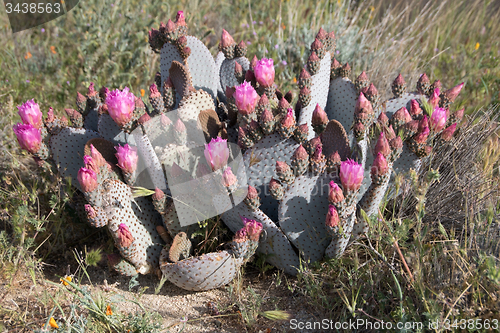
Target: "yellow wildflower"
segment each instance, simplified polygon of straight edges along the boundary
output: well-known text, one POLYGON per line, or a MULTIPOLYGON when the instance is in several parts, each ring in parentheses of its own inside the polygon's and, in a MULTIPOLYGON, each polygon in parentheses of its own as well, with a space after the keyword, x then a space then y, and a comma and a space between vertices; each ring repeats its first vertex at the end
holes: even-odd
POLYGON ((374 6, 370 6, 369 8, 372 13, 375 9, 375 7, 374 6))
POLYGON ((50 46, 50 51, 54 54, 56 54, 55 46, 50 46))
POLYGON ((475 50, 478 50, 479 46, 480 48, 480 44, 478 41, 475 46, 475 50))
POLYGON ((145 90, 144 89, 140 89, 141 98, 142 96, 143 98, 145 94, 145 90))
POLYGON ((56 322, 54 318, 52 316, 49 321, 49 325, 53 328, 57 328, 55 329, 59 328, 59 327, 56 322))
POLYGON ((28 51, 25 56, 24 58, 26 59, 26 60, 31 58, 32 56, 32 54, 28 51))
POLYGON ((63 284, 64 285, 66 286, 70 284, 67 282, 72 282, 72 277, 70 276, 66 276, 60 279, 60 280, 63 284))
POLYGON ((296 83, 297 81, 296 77, 293 78, 293 83, 296 83))
POLYGON ((109 304, 106 309, 106 315, 109 316, 113 314, 112 310, 109 304))
POLYGON ((282 29, 285 30, 286 28, 285 24, 282 24, 282 29))

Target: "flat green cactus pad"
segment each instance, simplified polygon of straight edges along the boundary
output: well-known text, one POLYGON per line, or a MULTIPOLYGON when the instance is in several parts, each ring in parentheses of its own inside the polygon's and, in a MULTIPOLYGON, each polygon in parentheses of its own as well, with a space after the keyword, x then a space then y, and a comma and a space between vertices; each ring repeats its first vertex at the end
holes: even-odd
POLYGON ((131 135, 124 132, 108 114, 103 114, 99 116, 98 127, 100 136, 107 140, 112 142, 116 145, 120 144, 121 145, 128 144, 135 145, 135 141, 131 135))
POLYGON ((325 228, 325 220, 328 207, 328 196, 330 177, 326 173, 319 176, 310 176, 306 175, 296 178, 294 183, 290 185, 281 202, 279 208, 279 225, 289 239, 304 255, 305 259, 314 262, 320 260, 323 256, 325 251, 331 240, 325 228))
POLYGON ((314 75, 312 75, 311 94, 311 100, 308 105, 301 109, 299 120, 296 124, 302 124, 307 123, 309 131, 308 139, 314 138, 315 134, 312 125, 312 115, 317 104, 319 104, 324 110, 327 104, 329 84, 330 82, 330 70, 331 56, 329 52, 327 52, 320 62, 320 70, 314 75))
POLYGON ((80 185, 77 179, 77 175, 80 168, 84 166, 83 160, 85 144, 91 139, 100 137, 98 133, 91 130, 87 130, 83 128, 76 128, 68 127, 62 129, 58 134, 51 136, 49 145, 55 162, 59 171, 63 177, 71 177, 73 185, 80 189, 80 185))
POLYGON ((248 70, 250 66, 249 60, 245 57, 238 57, 240 58, 228 59, 224 59, 221 65, 220 70, 220 83, 221 87, 225 92, 226 87, 231 87, 235 86, 239 84, 237 79, 235 75, 235 63, 238 62, 242 67, 244 71, 248 70))
MULTIPOLYGON (((427 97, 423 95, 421 95, 416 92, 413 92, 409 93, 404 93, 401 97, 397 98, 389 99, 386 103, 386 111, 385 109, 386 115, 390 118, 391 118, 393 114, 401 108, 404 107, 408 110, 412 109, 411 108, 411 101, 412 99, 419 100, 426 99, 427 101, 427 97)), ((378 117, 378 114, 375 115, 378 117)))

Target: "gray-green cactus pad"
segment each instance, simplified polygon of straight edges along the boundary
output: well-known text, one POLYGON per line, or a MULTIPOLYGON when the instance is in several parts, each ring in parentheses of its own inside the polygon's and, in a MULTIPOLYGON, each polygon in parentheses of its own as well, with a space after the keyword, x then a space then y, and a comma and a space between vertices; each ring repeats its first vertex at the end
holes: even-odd
POLYGON ((325 251, 331 240, 325 228, 325 221, 328 204, 328 197, 330 177, 326 174, 312 177, 308 175, 297 177, 294 183, 290 185, 281 202, 279 208, 279 223, 281 228, 285 233, 288 238, 304 255, 305 259, 314 262, 320 260, 323 256, 325 251))
POLYGON ((355 107, 358 95, 354 85, 348 78, 338 77, 333 79, 330 83, 328 94, 328 101, 325 110, 330 120, 335 119, 339 121, 345 129, 349 130, 353 124, 355 107))
MULTIPOLYGON (((223 52, 219 51, 215 59, 216 66, 217 70, 217 77, 220 78, 220 73, 222 64, 225 59, 223 52)), ((221 83, 219 78, 217 81, 217 93, 219 100, 225 103, 226 101, 225 91, 222 88, 222 87, 221 83)))
MULTIPOLYGON (((217 73, 217 68, 213 57, 207 47, 198 38, 191 36, 187 36, 187 46, 191 49, 191 53, 187 60, 188 67, 192 78, 192 84, 197 89, 202 89, 206 91, 214 98, 215 98, 217 90, 217 82, 218 78, 217 73)), ((160 66, 162 81, 162 87, 164 81, 168 79, 170 66, 173 61, 177 61, 183 64, 183 60, 179 53, 177 47, 169 43, 165 43, 162 48, 160 55, 160 66)))
POLYGON ((318 103, 324 110, 327 104, 329 83, 330 83, 330 70, 331 56, 328 51, 320 62, 320 67, 319 72, 312 76, 311 90, 311 100, 307 106, 301 109, 299 120, 296 124, 302 124, 307 123, 309 131, 308 140, 316 136, 312 126, 312 115, 318 103))
MULTIPOLYGON (((132 257, 125 258, 137 268, 145 267, 149 267, 148 272, 152 269, 158 267, 160 253, 163 246, 163 242, 156 229, 156 225, 161 225, 161 216, 155 209, 151 201, 144 197, 136 198, 132 203, 132 192, 129 186, 117 180, 106 180, 103 186, 107 191, 108 195, 108 199, 111 205, 109 215, 114 217, 110 223, 109 228, 118 227, 119 224, 124 223, 129 229, 134 239, 133 244, 136 249, 132 257)), ((146 272, 139 270, 143 274, 146 272)))
POLYGON ((166 259, 165 254, 162 254, 160 267, 166 279, 175 285, 183 289, 193 291, 204 291, 220 287, 232 281, 236 274, 238 267, 242 264, 242 259, 235 259, 228 251, 220 251, 186 259, 175 263, 169 263, 166 259))
MULTIPOLYGON (((427 101, 427 97, 423 95, 421 95, 416 92, 413 92, 409 93, 405 93, 399 98, 395 98, 391 99, 386 102, 386 108, 385 112, 390 119, 394 113, 403 107, 404 107, 408 110, 412 109, 411 108, 411 100, 413 99, 417 100, 421 100, 425 98, 427 101)), ((376 114, 377 118, 379 114, 376 114)), ((380 109, 379 112, 377 113, 380 113, 380 109)))
POLYGON ((249 209, 246 204, 242 202, 234 208, 226 212, 222 215, 222 219, 232 232, 236 232, 244 227, 241 216, 255 220, 263 224, 263 230, 257 251, 266 255, 270 255, 266 259, 267 262, 289 274, 296 275, 300 264, 299 258, 289 241, 281 229, 277 227, 275 223, 265 214, 259 209, 254 211, 249 209))
POLYGON ((260 197, 262 202, 261 209, 273 220, 278 221, 278 202, 265 195, 267 190, 267 185, 273 176, 276 180, 277 177, 275 169, 276 165, 276 161, 282 161, 291 166, 291 158, 299 145, 294 139, 282 139, 279 134, 275 133, 266 136, 245 152, 243 156, 244 161, 247 172, 248 184, 259 189, 261 193, 260 197))
POLYGON ((98 109, 90 109, 88 113, 84 118, 84 128, 89 129, 94 131, 98 131, 98 120, 99 116, 97 110, 98 109))
POLYGON ((171 237, 175 237, 178 233, 183 232, 189 233, 188 232, 189 226, 181 226, 177 213, 174 206, 172 205, 171 207, 167 208, 167 209, 164 215, 162 215, 163 221, 163 222, 171 237))
POLYGON ((407 144, 404 144, 403 149, 401 155, 394 163, 394 169, 395 173, 404 173, 408 172, 412 168, 418 172, 421 164, 421 159, 408 148, 407 144))
POLYGON ((77 175, 80 168, 84 166, 83 160, 85 145, 88 140, 100 137, 98 133, 91 130, 87 130, 83 128, 78 128, 68 127, 63 129, 57 134, 51 136, 49 145, 55 162, 59 171, 63 177, 71 176, 73 185, 80 189, 80 185, 77 179, 77 175))
POLYGON ((112 142, 116 145, 118 144, 122 145, 127 144, 135 145, 135 141, 131 135, 124 132, 108 114, 100 114, 98 124, 99 133, 101 137, 107 140, 112 142))
POLYGON ((235 75, 235 63, 238 62, 242 67, 244 71, 248 70, 250 68, 250 64, 249 60, 245 57, 238 57, 240 58, 228 59, 224 59, 220 68, 220 82, 221 88, 225 91, 226 87, 231 87, 235 86, 239 84, 237 79, 235 75))

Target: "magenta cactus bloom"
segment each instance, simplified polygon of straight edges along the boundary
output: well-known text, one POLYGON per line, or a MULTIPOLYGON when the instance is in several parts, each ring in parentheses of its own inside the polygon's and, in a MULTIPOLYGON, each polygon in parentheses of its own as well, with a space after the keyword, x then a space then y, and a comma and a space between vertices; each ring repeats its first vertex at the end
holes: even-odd
POLYGON ((209 164, 213 171, 220 169, 227 164, 229 156, 229 149, 227 144, 227 140, 220 137, 212 138, 210 143, 205 145, 204 154, 208 164, 209 164))
POLYGON ((256 62, 254 70, 254 74, 257 81, 261 86, 266 87, 270 87, 274 83, 275 75, 274 63, 272 58, 266 59, 268 58, 264 58, 256 62))
POLYGON ((248 238, 253 241, 258 241, 263 227, 261 223, 254 220, 250 219, 240 216, 244 224, 248 238))
POLYGON ((345 190, 352 191, 357 191, 360 187, 363 180, 364 175, 364 171, 361 165, 357 163, 353 160, 348 159, 348 160, 342 162, 340 168, 340 176, 341 182, 345 190))
POLYGON ((38 129, 42 126, 42 114, 38 104, 34 102, 34 98, 19 106, 17 106, 18 110, 18 113, 22 120, 23 124, 29 124, 38 129))
POLYGON ((184 26, 186 25, 184 13, 183 11, 178 11, 176 17, 176 21, 175 23, 179 26, 184 26))
POLYGON ((91 192, 97 189, 98 185, 97 180, 97 176, 95 172, 90 169, 83 167, 78 171, 77 178, 84 192, 91 192))
POLYGON ((42 140, 40 130, 36 128, 30 124, 23 124, 19 123, 13 126, 13 130, 16 135, 18 142, 22 149, 24 149, 33 154, 37 153, 40 148, 42 140))
POLYGON ((232 95, 235 99, 236 104, 240 113, 244 115, 248 115, 254 112, 256 105, 260 98, 256 91, 249 82, 245 81, 240 85, 235 87, 236 92, 232 95))
POLYGON ((117 234, 118 238, 119 246, 127 248, 128 247, 133 243, 134 239, 127 225, 123 223, 121 223, 118 228, 117 234))
POLYGON ((430 126, 432 130, 436 132, 440 132, 445 126, 447 121, 447 113, 446 109, 442 108, 436 108, 432 114, 432 115, 430 119, 430 126))
POLYGON ((340 221, 337 210, 336 210, 335 206, 331 205, 329 205, 328 213, 327 214, 325 223, 326 225, 327 226, 331 228, 337 227, 340 221))
POLYGON ((132 173, 136 170, 137 166, 138 159, 137 148, 129 146, 130 145, 126 144, 122 147, 120 145, 114 148, 118 151, 115 155, 118 160, 118 165, 123 171, 128 173, 132 173))
POLYGON ((108 112, 112 119, 120 126, 124 126, 131 120, 135 106, 135 96, 129 92, 129 88, 126 87, 121 91, 117 89, 110 92, 107 96, 105 102, 108 107, 108 112))
POLYGON ((236 184, 237 180, 236 176, 232 172, 230 167, 226 167, 226 168, 224 171, 222 176, 223 180, 223 185, 226 187, 230 187, 236 184))

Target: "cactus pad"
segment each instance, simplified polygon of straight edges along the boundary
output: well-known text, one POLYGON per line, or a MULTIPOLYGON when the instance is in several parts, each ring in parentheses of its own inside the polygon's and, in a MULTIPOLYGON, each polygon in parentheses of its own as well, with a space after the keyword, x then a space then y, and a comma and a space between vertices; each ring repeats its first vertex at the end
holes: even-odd
POLYGON ((352 126, 354 119, 354 112, 358 95, 354 85, 348 78, 336 77, 330 83, 328 94, 328 101, 324 110, 327 114, 329 119, 335 119, 339 121, 344 128, 348 129, 352 126))
POLYGON ((239 83, 235 75, 235 63, 238 62, 242 67, 245 72, 250 68, 250 63, 248 59, 244 57, 238 57, 240 58, 228 59, 224 59, 221 65, 220 72, 220 83, 221 87, 225 92, 226 87, 232 87, 238 85, 239 83))
POLYGON ((328 124, 325 130, 321 135, 321 141, 323 145, 323 152, 325 156, 329 156, 336 151, 340 154, 341 160, 345 160, 351 156, 351 150, 349 144, 349 140, 346 132, 344 128, 339 121, 335 120, 331 120, 328 124))

